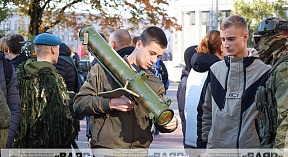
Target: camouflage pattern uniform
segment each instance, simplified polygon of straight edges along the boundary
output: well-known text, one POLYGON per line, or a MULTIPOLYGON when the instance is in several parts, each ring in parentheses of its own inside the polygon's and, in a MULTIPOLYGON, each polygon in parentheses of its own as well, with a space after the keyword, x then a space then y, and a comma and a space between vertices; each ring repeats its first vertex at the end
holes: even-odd
POLYGON ((43 61, 36 61, 29 59, 17 68, 17 77, 19 84, 19 90, 21 98, 21 118, 19 126, 14 139, 13 148, 71 148, 71 145, 76 138, 80 129, 78 117, 73 111, 73 102, 69 98, 64 80, 53 65, 49 62, 43 61))
MULTIPOLYGON (((277 134, 275 140, 275 144, 274 148, 282 149, 283 148, 288 148, 288 78, 288 69, 287 71, 288 64, 288 60, 285 60, 276 67, 272 81, 272 93, 277 105, 278 116, 277 121, 277 134)), ((273 35, 269 35, 257 36, 261 38, 259 42, 253 47, 258 51, 260 59, 261 59, 267 64, 273 65, 279 58, 283 56, 288 55, 288 31, 285 30, 273 35)), ((278 19, 272 19, 277 22, 278 19)))
POLYGON ((10 125, 11 117, 11 113, 6 101, 6 99, 1 88, 0 89, 0 114, 1 112, 0 121, 1 121, 0 126, 0 154, 2 149, 5 147, 8 136, 8 129, 10 125))

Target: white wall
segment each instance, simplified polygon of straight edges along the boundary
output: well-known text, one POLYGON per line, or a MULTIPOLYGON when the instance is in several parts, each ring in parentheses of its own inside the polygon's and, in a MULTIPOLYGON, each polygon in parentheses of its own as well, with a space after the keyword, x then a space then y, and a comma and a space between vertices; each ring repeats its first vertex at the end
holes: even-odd
MULTIPOLYGON (((202 25, 201 12, 204 11, 209 11, 212 7, 212 3, 216 4, 216 0, 174 0, 170 6, 174 6, 170 8, 175 10, 174 11, 174 15, 178 19, 178 23, 182 25, 182 30, 181 32, 177 32, 177 41, 173 47, 177 47, 177 55, 179 55, 179 57, 176 61, 180 63, 184 61, 184 51, 189 47, 193 45, 198 45, 203 37, 204 37, 209 28, 210 27, 206 28, 206 25, 202 25), (191 25, 190 22, 190 17, 187 13, 191 12, 194 11, 195 13, 195 25, 191 25)), ((218 11, 225 10, 232 10, 233 6, 234 0, 218 0, 218 11)))

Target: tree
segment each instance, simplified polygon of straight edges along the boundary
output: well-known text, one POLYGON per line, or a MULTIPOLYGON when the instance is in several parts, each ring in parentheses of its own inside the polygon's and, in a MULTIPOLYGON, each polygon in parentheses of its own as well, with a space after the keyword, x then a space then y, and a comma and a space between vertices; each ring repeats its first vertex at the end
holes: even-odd
POLYGON ((273 2, 268 2, 265 0, 257 0, 249 1, 248 3, 243 0, 236 0, 234 3, 234 9, 231 14, 243 16, 247 22, 249 32, 248 47, 253 47, 253 36, 256 26, 257 28, 258 23, 264 20, 269 17, 274 16, 279 16, 285 19, 287 19, 284 8, 282 7, 288 4, 286 0, 280 0, 273 2))
MULTIPOLYGON (((7 8, 7 3, 10 1, 6 0, 2 0, 1 2, 0 0, 0 23, 5 20, 11 16, 10 10, 7 8)), ((3 36, 4 36, 6 30, 0 30, 0 35, 3 36)))
POLYGON ((8 5, 4 2, 0 2, 0 23, 6 19, 10 16, 9 9, 5 6, 8 5))
POLYGON ((177 30, 181 30, 181 26, 177 24, 177 21, 175 17, 171 17, 166 13, 165 6, 169 6, 167 0, 12 0, 12 4, 25 16, 30 16, 29 35, 36 35, 53 29, 56 26, 64 28, 74 28, 75 32, 76 32, 85 25, 97 21, 104 32, 108 30, 111 31, 121 28, 123 25, 124 14, 130 16, 124 19, 131 23, 130 29, 138 29, 138 24, 147 21, 153 25, 160 23, 161 27, 167 29, 174 27, 177 30), (97 14, 92 14, 91 11, 97 11, 97 14), (88 9, 80 9, 83 6, 88 9), (83 19, 88 19, 85 21, 80 21, 83 19))

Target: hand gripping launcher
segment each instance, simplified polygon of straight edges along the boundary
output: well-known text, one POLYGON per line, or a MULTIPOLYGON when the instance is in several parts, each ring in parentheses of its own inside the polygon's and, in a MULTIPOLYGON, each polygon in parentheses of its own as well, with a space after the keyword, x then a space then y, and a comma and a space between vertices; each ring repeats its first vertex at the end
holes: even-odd
MULTIPOLYGON (((168 107, 171 103, 171 99, 167 98, 163 101, 159 98, 149 86, 144 82, 147 76, 144 72, 140 70, 136 73, 131 70, 125 61, 121 58, 119 54, 112 49, 109 45, 101 36, 98 32, 94 30, 93 26, 87 25, 82 28, 79 33, 79 36, 83 43, 85 54, 89 50, 95 57, 101 65, 114 79, 122 88, 114 89, 116 90, 105 92, 99 93, 100 96, 107 97, 117 97, 128 94, 130 99, 137 103, 135 104, 140 104, 147 110, 149 114, 149 118, 160 125, 164 125, 170 122, 173 118, 174 114, 173 110, 168 107)), ((134 67, 137 69, 135 64, 134 67)))

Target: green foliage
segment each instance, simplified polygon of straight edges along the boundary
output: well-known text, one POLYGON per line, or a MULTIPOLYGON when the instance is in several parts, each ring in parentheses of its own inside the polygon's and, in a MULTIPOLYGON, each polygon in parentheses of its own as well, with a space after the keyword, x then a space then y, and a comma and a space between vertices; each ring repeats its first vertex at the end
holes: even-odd
POLYGON ((6 19, 11 16, 10 10, 8 9, 7 5, 9 2, 9 0, 0 0, 0 23, 6 19))
POLYGON ((0 22, 4 21, 6 19, 10 16, 11 16, 11 15, 8 8, 2 7, 0 9, 0 22))
MULTIPOLYGON (((7 5, 9 1, 5 0, 0 0, 0 24, 3 20, 4 21, 12 15, 8 7, 7 6, 7 5)), ((1 30, 0 28, 0 34, 1 36, 5 36, 6 35, 6 31, 8 30, 1 30)))
POLYGON ((260 22, 264 20, 269 17, 275 16, 279 16, 285 19, 287 19, 283 6, 287 5, 288 3, 286 0, 280 0, 273 2, 268 2, 265 0, 257 0, 249 1, 248 3, 243 0, 236 0, 234 3, 234 9, 232 12, 233 15, 239 15, 243 17, 247 21, 249 33, 248 46, 249 47, 253 47, 253 37, 254 31, 258 24, 260 22))
POLYGON ((78 33, 80 28, 87 24, 98 23, 101 27, 101 32, 105 33, 123 27, 124 20, 126 20, 132 24, 127 28, 131 30, 138 29, 139 24, 149 24, 153 25, 160 24, 162 28, 174 28, 177 30, 181 30, 181 26, 177 24, 177 18, 168 16, 168 15, 164 7, 168 5, 168 0, 51 0, 14 0, 9 4, 16 6, 19 11, 25 16, 29 16, 30 18, 29 34, 34 35, 48 31, 53 32, 55 27, 62 28, 72 28, 78 33), (124 19, 124 16, 129 18, 124 19))

